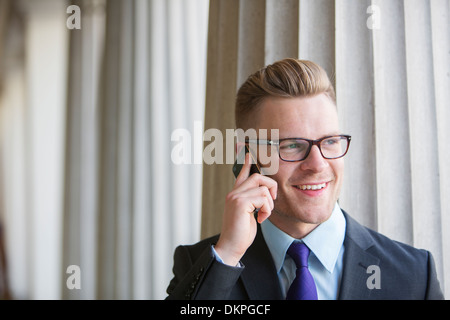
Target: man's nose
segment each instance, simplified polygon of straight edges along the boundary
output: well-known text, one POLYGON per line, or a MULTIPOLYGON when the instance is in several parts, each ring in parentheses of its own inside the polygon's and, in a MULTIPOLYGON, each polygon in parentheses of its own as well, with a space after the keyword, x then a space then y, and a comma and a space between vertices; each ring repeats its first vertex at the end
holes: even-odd
POLYGON ((313 145, 307 158, 301 162, 300 168, 303 170, 306 170, 315 172, 319 172, 325 169, 328 165, 328 163, 326 159, 324 159, 319 149, 316 145, 313 145))

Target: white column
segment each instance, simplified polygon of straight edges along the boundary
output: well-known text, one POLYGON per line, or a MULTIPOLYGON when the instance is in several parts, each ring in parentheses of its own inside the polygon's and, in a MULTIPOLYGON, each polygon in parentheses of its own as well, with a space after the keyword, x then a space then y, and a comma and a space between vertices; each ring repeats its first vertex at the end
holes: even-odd
POLYGON ((408 101, 406 84, 407 76, 405 60, 406 56, 405 40, 405 23, 403 17, 403 3, 399 1, 377 1, 373 4, 379 8, 380 27, 373 30, 375 107, 376 139, 377 196, 376 202, 378 215, 377 220, 379 231, 394 239, 411 244, 413 243, 412 224, 411 179, 409 122, 408 101))
POLYGON ((199 237, 201 186, 201 166, 194 163, 194 143, 195 135, 194 128, 195 122, 203 124, 206 65, 207 14, 208 2, 203 0, 189 1, 177 0, 161 1, 155 0, 150 3, 150 75, 150 129, 147 134, 150 141, 150 168, 152 177, 151 186, 152 192, 150 228, 151 232, 151 267, 147 271, 150 275, 152 297, 158 299, 165 298, 167 287, 172 276, 173 253, 176 246, 198 241, 199 237), (172 132, 178 129, 185 129, 190 133, 191 163, 185 164, 173 164, 171 157, 172 148, 177 142, 171 141, 172 132))
POLYGON ((404 1, 405 19, 406 65, 407 81, 411 162, 412 197, 413 215, 413 239, 415 247, 426 248, 437 256, 437 268, 438 274, 441 279, 443 274, 442 265, 442 255, 441 214, 439 182, 438 142, 435 91, 435 86, 440 84, 434 83, 434 73, 441 73, 433 68, 433 60, 431 24, 430 1, 422 0, 404 1))
MULTIPOLYGON (((30 242, 29 231, 30 207, 25 199, 29 197, 27 161, 29 154, 26 131, 27 126, 26 117, 26 95, 24 61, 13 53, 21 51, 20 42, 12 42, 8 41, 4 49, 3 56, 8 67, 3 69, 5 80, 2 84, 2 93, 0 97, 0 165, 0 218, 2 222, 5 245, 8 281, 12 297, 16 299, 30 299, 29 288, 31 281, 31 276, 28 271, 31 260, 28 247, 30 242)), ((9 28, 11 39, 23 36, 17 19, 9 28)))
POLYGON ((97 243, 98 229, 97 216, 98 194, 98 158, 99 154, 98 131, 98 105, 100 61, 103 46, 105 21, 105 3, 100 0, 86 0, 73 3, 80 6, 81 12, 81 30, 74 29, 69 31, 70 39, 70 46, 68 76, 69 80, 68 87, 66 154, 64 227, 63 272, 63 299, 96 299, 97 259, 98 248, 97 243), (70 290, 66 285, 66 279, 70 276, 64 272, 70 264, 80 266, 81 275, 81 290, 70 290))
POLYGON ((27 104, 27 147, 30 153, 27 164, 29 168, 29 218, 28 222, 30 227, 29 242, 30 263, 29 268, 31 284, 30 298, 37 299, 57 299, 61 297, 62 249, 62 233, 64 141, 65 134, 66 78, 68 29, 66 27, 66 6, 64 1, 52 0, 38 2, 32 1, 26 1, 27 16, 25 45, 26 49, 27 104))
POLYGON ((266 0, 266 4, 265 47, 265 65, 270 64, 276 61, 289 57, 294 58, 298 58, 298 28, 299 0, 266 0))
MULTIPOLYGON (((210 2, 209 17, 206 84, 205 119, 205 129, 214 128, 221 130, 225 138, 226 128, 234 128, 234 106, 237 84, 238 70, 237 72, 239 35, 239 0, 215 0, 210 2)), ((232 165, 209 165, 203 164, 202 218, 202 237, 210 236, 220 231, 222 216, 226 195, 232 187, 234 182, 234 177, 232 173, 232 165)))
POLYGON ((305 60, 311 60, 323 67, 327 72, 332 81, 334 81, 336 71, 335 68, 335 5, 334 1, 326 0, 299 0, 299 32, 298 47, 299 53, 298 58, 305 60))
POLYGON ((82 77, 81 81, 83 87, 81 95, 82 101, 80 107, 82 120, 80 130, 81 147, 80 204, 80 228, 79 232, 81 269, 83 286, 79 297, 83 299, 95 299, 97 292, 96 282, 97 278, 98 236, 98 219, 97 215, 99 192, 98 172, 99 144, 98 137, 99 125, 99 112, 98 108, 100 75, 101 69, 101 59, 103 51, 105 26, 105 0, 84 0, 84 11, 82 23, 82 42, 83 54, 82 77))
POLYGON ((150 32, 149 23, 149 2, 146 0, 137 1, 134 9, 135 21, 135 46, 134 59, 136 68, 134 74, 134 101, 136 106, 134 112, 133 118, 134 126, 133 136, 134 146, 134 162, 133 179, 134 183, 133 202, 134 213, 133 222, 133 285, 133 293, 131 298, 136 299, 147 299, 152 297, 151 292, 152 283, 151 270, 151 250, 148 249, 151 244, 151 232, 149 232, 151 225, 151 196, 152 192, 150 163, 151 165, 151 139, 149 138, 150 126, 150 114, 149 103, 150 99, 149 88, 150 71, 149 66, 149 36, 150 32))
POLYGON ((172 198, 170 172, 171 163, 170 158, 170 148, 169 103, 167 88, 169 82, 167 68, 169 64, 167 54, 167 9, 165 0, 156 0, 151 2, 150 30, 156 30, 160 32, 152 32, 150 47, 152 48, 150 60, 150 70, 152 77, 150 81, 150 88, 151 98, 150 102, 151 132, 156 134, 150 134, 149 138, 151 142, 151 160, 150 165, 152 178, 151 213, 151 241, 150 246, 152 268, 148 271, 152 274, 151 293, 153 297, 164 292, 163 283, 158 279, 166 279, 167 263, 172 242, 167 237, 171 232, 170 218, 172 214, 171 201, 167 201, 167 196, 172 198))
POLYGON ((247 78, 251 74, 265 65, 265 36, 266 14, 266 0, 240 0, 239 5, 239 20, 238 24, 239 28, 238 45, 238 63, 237 70, 238 74, 237 85, 237 90, 247 78))
POLYGON ((450 157, 450 144, 448 138, 450 135, 450 109, 448 106, 450 99, 450 76, 450 59, 449 55, 450 49, 450 2, 447 0, 434 0, 430 2, 431 10, 431 24, 432 42, 435 94, 438 148, 439 172, 440 205, 442 245, 442 260, 444 273, 441 279, 441 287, 445 289, 447 300, 450 296, 450 277, 446 271, 450 269, 450 231, 450 203, 447 199, 450 192, 450 168, 448 164, 450 157))
POLYGON ((376 174, 375 170, 376 156, 374 128, 375 123, 374 116, 374 90, 373 85, 372 54, 371 50, 372 42, 371 30, 367 28, 366 22, 369 15, 365 13, 371 1, 343 1, 336 1, 336 84, 337 106, 342 132, 353 136, 349 151, 345 158, 345 175, 343 188, 340 199, 341 207, 366 226, 376 228, 376 214, 377 210, 376 203, 376 174))

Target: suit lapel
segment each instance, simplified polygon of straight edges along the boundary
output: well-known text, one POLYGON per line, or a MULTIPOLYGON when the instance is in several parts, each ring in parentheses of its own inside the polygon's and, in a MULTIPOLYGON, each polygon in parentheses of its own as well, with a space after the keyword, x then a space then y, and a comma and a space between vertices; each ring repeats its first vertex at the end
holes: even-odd
MULTIPOLYGON (((380 259, 369 253, 369 248, 373 246, 373 241, 371 236, 365 228, 343 211, 346 221, 346 235, 344 243, 345 248, 343 266, 343 272, 338 299, 343 300, 362 300, 369 299, 372 291, 367 286, 367 280, 370 276, 366 269, 371 265, 379 265, 380 259)), ((258 231, 254 243, 251 245, 242 259, 245 268, 241 275, 241 279, 244 286, 250 299, 255 300, 274 300, 283 299, 278 277, 272 257, 262 234, 258 224, 258 231)))
POLYGON ((340 300, 365 300, 370 298, 371 291, 367 285, 367 280, 370 276, 370 273, 367 273, 367 268, 371 265, 379 265, 379 259, 368 252, 368 249, 373 246, 373 242, 372 238, 365 228, 358 223, 344 212, 347 224, 346 225, 346 235, 344 243, 345 251, 344 250, 343 273, 341 281, 341 286, 338 298, 340 300))
POLYGON ((251 245, 242 259, 245 268, 241 276, 242 281, 250 299, 255 300, 277 300, 282 299, 281 290, 278 277, 272 257, 263 237, 259 224, 257 234, 252 245, 251 245))

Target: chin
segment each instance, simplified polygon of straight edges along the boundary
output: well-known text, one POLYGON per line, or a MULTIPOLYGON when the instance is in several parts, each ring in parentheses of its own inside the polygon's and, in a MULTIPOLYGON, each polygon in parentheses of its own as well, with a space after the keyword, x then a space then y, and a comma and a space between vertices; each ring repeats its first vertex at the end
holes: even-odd
POLYGON ((304 223, 315 224, 319 224, 327 220, 331 215, 332 211, 329 210, 324 208, 313 210, 315 209, 303 210, 295 213, 295 217, 300 221, 304 223))
POLYGON ((290 208, 277 208, 275 205, 274 211, 280 218, 290 220, 294 223, 298 222, 310 224, 319 224, 329 219, 332 213, 334 207, 334 203, 332 206, 326 205, 325 207, 323 204, 319 206, 303 205, 297 205, 290 208))
POLYGON ((303 222, 306 223, 319 224, 326 221, 330 218, 331 214, 331 211, 328 211, 322 210, 318 212, 312 212, 308 211, 300 214, 298 218, 303 219, 303 222))

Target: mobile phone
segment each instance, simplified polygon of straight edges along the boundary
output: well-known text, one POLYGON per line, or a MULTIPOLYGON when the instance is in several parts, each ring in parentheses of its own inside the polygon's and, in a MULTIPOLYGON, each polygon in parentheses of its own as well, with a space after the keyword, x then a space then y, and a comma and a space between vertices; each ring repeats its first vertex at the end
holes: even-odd
POLYGON ((241 150, 238 155, 233 167, 233 172, 236 178, 239 174, 243 166, 244 161, 246 153, 250 153, 250 155, 252 159, 252 163, 250 171, 250 176, 254 173, 261 173, 261 170, 259 165, 257 161, 253 155, 250 151, 247 145, 245 145, 241 150))
MULTIPOLYGON (((249 152, 252 159, 252 164, 250 170, 250 176, 254 173, 260 173, 261 175, 261 170, 259 165, 257 161, 253 155, 250 151, 247 145, 245 145, 241 150, 239 153, 232 169, 235 176, 237 178, 243 166, 246 154, 249 152)), ((256 220, 257 220, 258 213, 260 209, 261 208, 255 208, 254 212, 253 213, 256 220)))

